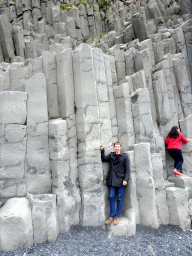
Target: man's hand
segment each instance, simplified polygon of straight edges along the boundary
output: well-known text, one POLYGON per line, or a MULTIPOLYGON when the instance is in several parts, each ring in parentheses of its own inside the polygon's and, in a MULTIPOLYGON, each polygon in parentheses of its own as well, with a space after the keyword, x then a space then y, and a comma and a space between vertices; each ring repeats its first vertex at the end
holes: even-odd
POLYGON ((102 143, 100 146, 101 151, 102 150, 104 149, 104 145, 102 143))
POLYGON ((127 184, 127 182, 125 181, 123 181, 123 186, 126 186, 127 184))

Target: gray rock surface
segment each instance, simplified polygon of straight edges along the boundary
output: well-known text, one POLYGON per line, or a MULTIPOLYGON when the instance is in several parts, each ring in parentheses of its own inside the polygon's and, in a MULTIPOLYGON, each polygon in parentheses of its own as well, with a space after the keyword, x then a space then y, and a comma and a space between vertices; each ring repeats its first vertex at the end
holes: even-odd
MULTIPOLYGON (((118 226, 114 227, 118 235, 124 232, 127 236, 135 233, 135 223, 157 228, 160 224, 174 223, 186 231, 189 227, 190 209, 186 208, 183 220, 175 215, 170 202, 175 201, 174 207, 180 209, 180 199, 174 191, 174 200, 166 198, 165 189, 179 188, 186 192, 184 203, 186 207, 191 196, 191 179, 192 175, 191 162, 192 153, 190 116, 192 115, 191 100, 192 63, 191 58, 191 17, 189 12, 190 8, 186 9, 188 1, 153 0, 147 1, 130 1, 110 3, 107 7, 98 2, 83 4, 76 1, 44 2, 21 0, 14 2, 0 1, 0 27, 1 32, 0 45, 0 149, 1 153, 0 164, 0 201, 5 205, 7 200, 14 197, 25 197, 28 192, 33 194, 35 204, 41 203, 37 200, 46 194, 55 199, 53 208, 58 211, 58 223, 51 226, 52 232, 48 231, 48 222, 42 222, 42 241, 55 240, 58 234, 68 232, 73 225, 94 226, 102 226, 109 213, 108 188, 105 184, 110 164, 101 162, 99 146, 104 143, 106 155, 113 151, 113 143, 119 140, 122 144, 122 150, 129 154, 131 173, 124 197, 123 212, 127 229, 121 232, 118 226), (182 167, 183 178, 171 177, 174 163, 165 148, 164 140, 173 125, 179 126, 183 135, 189 139, 189 143, 183 145, 182 149, 184 160, 182 167), (146 190, 152 199, 147 201, 146 190), (47 232, 53 233, 46 237, 47 232), (148 143, 145 150, 144 143, 148 143)), ((38 227, 32 224, 37 235, 38 227)))
POLYGON ((170 217, 169 221, 172 225, 176 225, 181 227, 182 230, 189 230, 191 226, 191 220, 189 216, 188 209, 188 191, 184 189, 175 187, 173 188, 168 188, 166 189, 167 201, 169 211, 169 215, 170 217))
POLYGON ((51 185, 50 164, 48 142, 48 121, 47 103, 46 84, 45 75, 40 73, 35 75, 30 79, 26 83, 25 89, 28 94, 27 109, 27 137, 28 135, 27 144, 26 154, 25 169, 25 175, 27 187, 27 191, 30 193, 49 193, 51 190, 51 185))
POLYGON ((1 36, 0 39, 0 43, 4 59, 8 61, 9 63, 9 61, 14 55, 13 43, 12 40, 11 29, 8 18, 5 13, 4 15, 0 15, 0 32, 1 36))
POLYGON ((30 247, 33 243, 33 229, 31 215, 31 211, 30 207, 29 202, 26 198, 10 198, 0 209, 0 228, 1 232, 0 241, 0 250, 3 251, 15 250, 21 248, 26 248, 30 247))
POLYGON ((59 227, 57 210, 56 203, 56 196, 52 194, 34 195, 28 193, 27 196, 31 206, 31 214, 33 226, 33 235, 34 243, 38 244, 39 243, 51 242, 55 242, 59 233, 59 227))
POLYGON ((139 204, 140 214, 140 218, 141 224, 146 226, 150 226, 154 228, 158 228, 159 226, 159 222, 157 212, 155 193, 155 186, 153 176, 153 172, 150 153, 150 147, 149 143, 141 143, 139 144, 135 144, 134 149, 135 156, 136 162, 135 160, 136 172, 136 179, 137 195, 139 204))
POLYGON ((129 87, 128 83, 124 83, 117 87, 114 87, 114 92, 116 103, 117 119, 119 130, 119 140, 122 141, 122 150, 126 151, 129 150, 129 147, 134 145, 135 141, 135 135, 133 121, 132 115, 128 114, 131 113, 131 99, 129 93, 129 87))

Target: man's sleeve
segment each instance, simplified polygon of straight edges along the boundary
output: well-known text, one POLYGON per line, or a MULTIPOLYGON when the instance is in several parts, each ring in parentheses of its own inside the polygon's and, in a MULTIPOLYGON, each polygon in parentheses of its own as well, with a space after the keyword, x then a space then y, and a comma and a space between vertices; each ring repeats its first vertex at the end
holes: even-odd
POLYGON ((101 158, 103 162, 108 162, 110 160, 111 156, 111 154, 110 154, 106 156, 105 155, 104 149, 102 150, 101 148, 101 158))
POLYGON ((124 181, 128 182, 130 174, 130 170, 129 159, 127 155, 128 154, 124 154, 124 162, 125 174, 124 181))

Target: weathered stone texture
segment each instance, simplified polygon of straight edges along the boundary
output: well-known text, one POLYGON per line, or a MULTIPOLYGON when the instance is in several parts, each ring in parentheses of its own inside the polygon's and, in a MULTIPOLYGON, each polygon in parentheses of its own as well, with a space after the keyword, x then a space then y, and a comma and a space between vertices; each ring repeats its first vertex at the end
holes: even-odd
POLYGON ((164 72, 161 70, 153 74, 152 78, 153 80, 153 85, 155 97, 156 108, 157 114, 157 118, 161 131, 161 133, 164 138, 165 139, 168 133, 172 127, 173 125, 170 108, 168 96, 167 87, 165 83, 164 72))
POLYGON ((25 91, 25 83, 26 81, 29 77, 28 72, 28 68, 26 67, 22 67, 22 66, 18 68, 14 68, 10 67, 9 71, 10 83, 11 87, 11 91, 25 91))
POLYGON ((136 38, 139 38, 140 41, 142 41, 146 39, 147 39, 147 32, 146 19, 145 15, 142 12, 134 14, 132 18, 133 20, 132 19, 133 24, 133 28, 136 38))
POLYGON ((134 62, 134 57, 136 54, 136 49, 133 47, 131 47, 127 52, 126 50, 125 57, 126 71, 126 75, 128 76, 132 75, 136 72, 134 62))
POLYGON ((25 46, 24 44, 23 33, 21 27, 17 26, 13 26, 12 30, 13 36, 13 42, 15 47, 16 55, 25 58, 24 51, 25 46))
POLYGON ((37 195, 27 194, 27 197, 30 203, 31 207, 31 213, 33 228, 33 234, 34 242, 35 244, 49 242, 55 242, 57 237, 59 233, 59 227, 57 210, 56 203, 56 196, 51 194, 39 194, 37 195))
POLYGON ((114 87, 114 92, 116 103, 117 119, 119 131, 119 139, 122 143, 122 150, 125 151, 129 150, 129 147, 134 145, 135 141, 135 135, 132 115, 130 115, 131 111, 131 101, 129 93, 129 87, 128 83, 124 83, 117 87, 114 87))
POLYGON ((119 225, 111 224, 108 226, 108 230, 112 232, 113 236, 128 236, 128 235, 130 236, 135 235, 136 228, 135 230, 135 228, 136 224, 134 220, 132 219, 135 217, 131 217, 133 218, 129 220, 127 217, 121 217, 119 221, 119 225), (134 224, 131 223, 134 222, 134 224))
POLYGON ((42 58, 43 56, 43 70, 45 74, 46 78, 47 85, 47 89, 48 113, 50 119, 53 118, 58 118, 59 116, 58 101, 57 94, 58 96, 57 89, 56 70, 56 56, 55 52, 43 52, 42 58))
POLYGON ((6 60, 9 62, 10 59, 14 56, 14 52, 12 38, 11 29, 8 18, 6 14, 2 15, 0 15, 0 43, 4 58, 6 60))
POLYGON ((150 226, 154 228, 158 228, 159 226, 159 222, 157 212, 155 193, 155 186, 153 176, 152 164, 151 162, 150 147, 149 143, 142 143, 138 144, 135 144, 134 146, 136 173, 136 178, 137 194, 139 205, 140 214, 140 218, 141 224, 146 226, 150 226))
POLYGON ((188 191, 181 188, 171 187, 166 189, 167 201, 169 212, 169 222, 170 224, 180 226, 180 228, 184 231, 186 231, 190 229, 191 227, 191 220, 189 216, 188 207, 188 191))
POLYGON ((100 133, 99 116, 99 111, 95 79, 94 79, 93 56, 92 49, 88 46, 82 43, 73 54, 73 67, 75 74, 74 78, 75 88, 75 103, 77 111, 76 112, 77 133, 78 145, 78 165, 80 185, 82 198, 81 219, 82 225, 101 225, 104 221, 104 211, 105 203, 104 205, 103 180, 103 175, 99 148, 100 142, 99 137, 100 133))
POLYGON ((110 62, 110 59, 108 55, 104 55, 105 70, 106 82, 108 94, 109 112, 110 113, 111 125, 113 141, 117 141, 118 130, 117 121, 116 111, 115 100, 113 90, 113 86, 112 88, 113 83, 112 78, 112 74, 110 62))
POLYGON ((14 250, 22 248, 27 248, 33 245, 33 229, 31 215, 31 211, 30 207, 29 202, 26 198, 10 198, 0 209, 0 251, 7 251, 14 250))
POLYGON ((179 120, 180 127, 181 131, 185 137, 185 138, 192 139, 192 115, 189 115, 189 116, 182 120, 179 120))
POLYGON ((79 190, 72 182, 69 163, 69 159, 68 159, 64 161, 57 161, 53 160, 51 161, 52 183, 52 192, 57 195, 57 207, 58 211, 59 227, 60 232, 63 233, 68 232, 72 224, 73 225, 78 225, 80 221, 79 219, 79 215, 81 204, 80 192, 79 190))
POLYGON ((188 116, 188 115, 192 114, 192 103, 191 86, 187 72, 186 68, 185 61, 181 54, 179 54, 174 56, 173 59, 173 68, 176 79, 176 83, 180 93, 181 97, 181 104, 183 109, 184 117, 188 116))
POLYGON ((126 211, 128 209, 132 209, 134 210, 135 218, 137 224, 140 224, 140 217, 139 206, 137 197, 136 180, 136 173, 135 158, 134 151, 126 151, 127 155, 128 153, 130 168, 130 176, 128 184, 125 189, 124 195, 124 199, 123 204, 122 211, 126 211))
POLYGON ((26 120, 26 108, 27 94, 24 92, 8 92, 4 91, 6 92, 0 92, 0 108, 1 112, 0 117, 0 124, 11 124, 9 123, 16 124, 21 124, 21 125, 25 124, 26 120))
POLYGON ((115 59, 115 63, 117 75, 117 83, 119 84, 120 81, 125 78, 125 61, 124 52, 120 50, 115 50, 113 53, 115 59))
POLYGON ((161 224, 165 225, 169 224, 169 214, 166 200, 166 196, 164 180, 163 175, 163 167, 162 158, 160 154, 154 153, 155 154, 151 154, 151 158, 153 171, 153 175, 155 190, 156 200, 157 212, 160 226, 161 224))
POLYGON ((44 74, 38 73, 26 82, 25 90, 28 94, 27 111, 27 149, 25 167, 25 173, 27 189, 28 193, 50 193, 51 189, 50 160, 49 159, 48 134, 48 120, 47 103, 46 82, 44 74))
POLYGON ((147 88, 141 88, 136 91, 130 95, 132 104, 132 112, 134 124, 135 134, 135 139, 136 143, 147 142, 149 142, 151 147, 151 151, 154 152, 155 148, 154 134, 152 117, 151 114, 150 100, 149 96, 149 92, 147 88))
POLYGON ((95 77, 97 92, 98 105, 99 109, 100 123, 100 137, 101 141, 105 146, 106 147, 110 147, 111 145, 112 133, 111 126, 111 122, 109 108, 108 90, 106 81, 105 64, 104 55, 101 49, 95 48, 97 49, 93 49, 93 65, 95 77))

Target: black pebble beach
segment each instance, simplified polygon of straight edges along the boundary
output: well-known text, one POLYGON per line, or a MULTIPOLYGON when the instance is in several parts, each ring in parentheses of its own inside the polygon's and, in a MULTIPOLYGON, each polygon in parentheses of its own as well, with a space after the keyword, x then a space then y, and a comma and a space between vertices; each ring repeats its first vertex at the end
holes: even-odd
POLYGON ((6 252, 0 252, 0 256, 28 256, 26 255, 35 256, 56 256, 60 255, 67 256, 86 256, 84 255, 93 256, 124 256, 128 255, 133 256, 145 256, 149 255, 164 256, 192 256, 192 229, 188 231, 184 232, 178 227, 170 225, 164 226, 160 226, 158 230, 147 227, 141 225, 137 225, 137 231, 135 237, 125 237, 127 236, 116 237, 112 236, 108 231, 104 230, 100 227, 88 227, 74 226, 68 233, 59 235, 55 243, 35 244, 29 248, 6 252))

